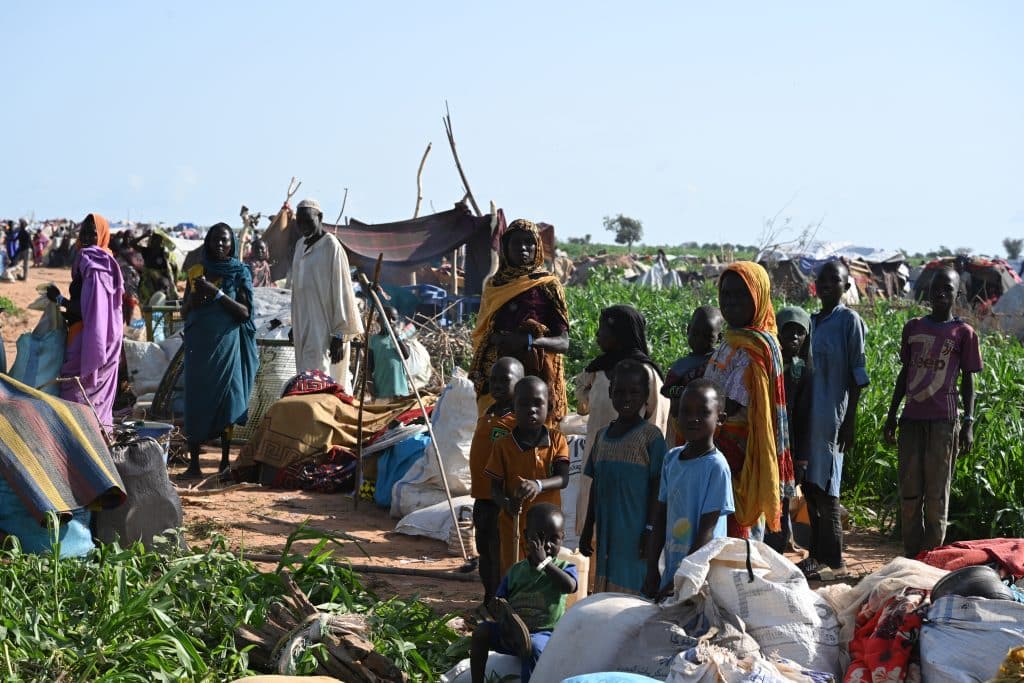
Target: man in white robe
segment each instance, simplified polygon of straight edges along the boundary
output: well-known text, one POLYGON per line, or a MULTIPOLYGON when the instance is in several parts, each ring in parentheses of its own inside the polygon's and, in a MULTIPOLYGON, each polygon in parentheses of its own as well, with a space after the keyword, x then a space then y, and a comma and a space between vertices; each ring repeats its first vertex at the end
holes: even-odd
POLYGON ((356 300, 346 252, 336 237, 325 232, 322 223, 323 215, 317 200, 305 199, 297 207, 296 220, 303 237, 296 245, 290 277, 291 291, 292 334, 295 347, 297 372, 313 369, 318 369, 330 375, 349 394, 352 390, 349 374, 350 342, 352 338, 363 333, 363 326, 356 300))

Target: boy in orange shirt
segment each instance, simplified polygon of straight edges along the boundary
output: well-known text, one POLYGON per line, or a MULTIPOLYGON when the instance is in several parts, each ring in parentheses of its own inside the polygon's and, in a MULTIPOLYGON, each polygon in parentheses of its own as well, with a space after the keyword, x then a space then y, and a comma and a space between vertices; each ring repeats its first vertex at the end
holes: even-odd
POLYGON ((494 402, 478 420, 471 445, 469 460, 471 475, 471 494, 474 499, 473 518, 475 533, 476 548, 479 555, 479 573, 484 589, 483 607, 487 606, 494 596, 502 577, 500 565, 500 544, 498 524, 500 509, 491 496, 491 479, 484 473, 492 453, 493 444, 499 439, 509 434, 515 425, 515 416, 513 412, 513 393, 516 385, 523 377, 525 371, 521 362, 513 357, 502 357, 497 360, 490 371, 488 386, 494 402))
POLYGON ((561 507, 560 490, 567 486, 569 477, 569 448, 565 438, 559 431, 545 427, 550 405, 549 387, 537 376, 527 376, 517 383, 514 393, 514 412, 516 423, 510 434, 495 442, 485 472, 492 478, 491 489, 492 499, 501 509, 499 520, 500 552, 501 556, 500 575, 505 575, 513 564, 526 555, 524 530, 526 514, 532 505, 543 502, 561 507))

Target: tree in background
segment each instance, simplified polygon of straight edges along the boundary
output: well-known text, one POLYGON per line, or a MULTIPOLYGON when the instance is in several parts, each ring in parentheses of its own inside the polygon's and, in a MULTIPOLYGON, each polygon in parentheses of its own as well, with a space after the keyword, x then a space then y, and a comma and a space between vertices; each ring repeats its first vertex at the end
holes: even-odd
POLYGON ((1016 260, 1020 258, 1023 250, 1024 252, 1024 239, 1007 237, 1003 239, 1002 244, 1006 251, 1008 260, 1016 260))
POLYGON ((619 244, 626 244, 629 251, 632 252, 632 246, 634 242, 639 242, 642 238, 643 233, 641 221, 624 215, 620 213, 617 217, 613 218, 605 216, 603 220, 603 224, 606 230, 611 231, 615 233, 615 242, 619 244))

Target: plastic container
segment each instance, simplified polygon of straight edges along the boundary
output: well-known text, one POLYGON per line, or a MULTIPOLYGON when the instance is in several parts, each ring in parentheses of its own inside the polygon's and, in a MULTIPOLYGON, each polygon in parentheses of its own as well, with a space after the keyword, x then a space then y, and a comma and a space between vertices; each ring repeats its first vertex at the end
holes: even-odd
POLYGON ((136 433, 141 437, 150 437, 157 441, 161 447, 165 465, 167 464, 169 455, 170 439, 170 434, 174 429, 174 425, 166 423, 151 421, 137 421, 135 422, 124 422, 125 426, 129 426, 135 429, 136 433))
POLYGON ((582 555, 577 548, 574 553, 563 546, 560 550, 557 558, 563 560, 573 563, 577 569, 578 579, 577 591, 567 597, 566 606, 567 609, 588 595, 589 583, 590 559, 582 555))

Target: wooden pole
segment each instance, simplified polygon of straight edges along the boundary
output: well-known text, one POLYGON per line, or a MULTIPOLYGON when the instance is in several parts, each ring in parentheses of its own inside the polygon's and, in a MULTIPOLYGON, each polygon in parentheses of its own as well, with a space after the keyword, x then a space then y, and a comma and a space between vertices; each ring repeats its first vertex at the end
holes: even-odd
MULTIPOLYGON (((375 266, 374 275, 372 283, 367 283, 370 291, 366 292, 366 299, 368 306, 364 329, 364 342, 360 351, 361 359, 359 366, 360 370, 356 378, 357 385, 359 386, 358 395, 359 404, 357 416, 357 437, 356 452, 357 460, 356 483, 353 498, 353 506, 357 509, 362 479, 363 445, 364 437, 363 433, 364 405, 366 392, 370 329, 376 309, 372 302, 370 292, 378 286, 382 267, 383 253, 380 253, 375 266)), ((362 276, 365 281, 365 275, 362 276)))
POLYGON ((443 120, 455 163, 466 192, 469 201, 477 216, 483 215, 479 208, 470 188, 469 184, 457 153, 456 144, 454 136, 450 114, 447 101, 446 102, 446 114, 443 120))
POLYGON ((451 292, 453 296, 458 296, 458 259, 459 251, 457 247, 453 252, 452 259, 452 281, 451 292))
POLYGON ((296 182, 296 177, 293 176, 290 181, 285 202, 285 204, 289 203, 301 185, 301 181, 296 182))
MULTIPOLYGON (((409 576, 425 578, 466 582, 476 582, 480 579, 469 572, 459 572, 400 567, 387 567, 378 565, 358 564, 349 563, 345 559, 341 560, 342 565, 358 573, 370 573, 409 576)), ((244 558, 255 562, 280 563, 286 556, 270 553, 243 553, 244 558)))
POLYGON ((341 222, 347 202, 348 189, 347 186, 344 190, 343 202, 337 219, 335 223, 337 225, 341 225, 341 222))
MULTIPOLYGON (((469 556, 466 549, 459 524, 458 516, 455 509, 446 471, 440 452, 440 446, 433 429, 432 422, 428 417, 426 424, 430 439, 433 445, 439 471, 449 507, 454 529, 458 536, 461 553, 464 560, 469 561, 469 556)), ((383 312, 383 307, 375 289, 371 288, 369 294, 373 301, 373 305, 380 310, 382 322, 396 348, 400 349, 398 338, 390 321, 383 312)), ((413 391, 420 411, 426 416, 426 410, 419 389, 416 385, 407 360, 400 352, 399 359, 400 359, 409 384, 413 391)), ((360 274, 361 282, 365 286, 365 274, 360 274)))
POLYGON ((424 152, 419 165, 416 178, 417 190, 417 196, 413 218, 417 218, 419 213, 423 197, 422 188, 422 174, 426 160, 432 148, 432 143, 429 142, 424 152))

